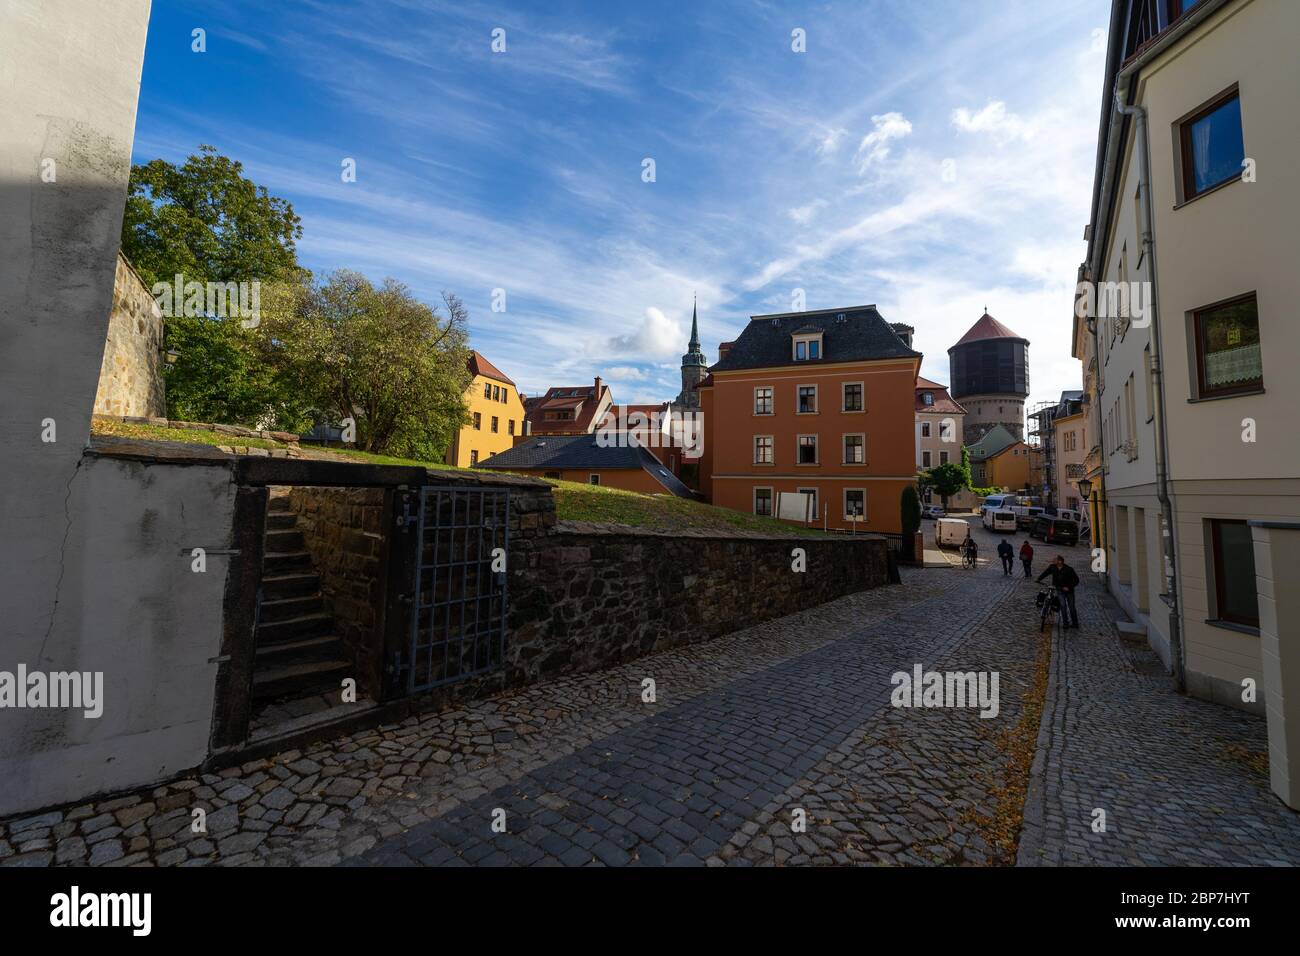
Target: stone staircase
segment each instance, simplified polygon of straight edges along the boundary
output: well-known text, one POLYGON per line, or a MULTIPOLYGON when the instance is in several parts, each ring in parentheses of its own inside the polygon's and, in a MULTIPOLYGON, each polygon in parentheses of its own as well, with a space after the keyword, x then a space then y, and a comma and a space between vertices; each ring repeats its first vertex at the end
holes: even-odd
POLYGON ((268 502, 261 598, 259 608, 253 682, 253 707, 281 698, 338 692, 344 679, 355 671, 347 649, 334 633, 334 621, 324 608, 319 576, 315 571, 301 531, 296 529, 297 515, 290 510, 287 495, 274 493, 268 502))

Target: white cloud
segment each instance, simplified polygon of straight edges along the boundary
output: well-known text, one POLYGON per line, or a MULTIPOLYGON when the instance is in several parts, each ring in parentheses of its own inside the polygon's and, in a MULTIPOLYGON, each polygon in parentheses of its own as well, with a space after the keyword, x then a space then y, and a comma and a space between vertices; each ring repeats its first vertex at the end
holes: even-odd
POLYGON ((620 381, 645 381, 648 377, 647 372, 639 368, 628 366, 611 366, 606 371, 606 377, 611 380, 620 381))
POLYGON ((812 202, 800 207, 791 208, 788 212, 789 217, 797 223, 805 225, 811 221, 818 211, 828 205, 827 200, 817 199, 812 202))
POLYGON ((638 327, 628 334, 609 339, 609 348, 614 354, 621 355, 643 356, 647 358, 663 358, 682 351, 688 336, 681 325, 668 317, 657 307, 650 307, 645 310, 644 317, 638 327))
POLYGON ((848 131, 843 128, 828 128, 816 148, 817 153, 824 156, 829 156, 836 153, 848 131))
POLYGON ((973 113, 967 108, 957 108, 952 113, 952 122, 960 131, 971 133, 989 133, 1001 142, 1019 139, 1028 140, 1033 138, 1037 132, 1032 124, 1025 121, 1017 115, 1008 111, 1003 101, 992 101, 979 111, 973 113))
POLYGON ((864 137, 859 145, 855 158, 860 175, 865 173, 872 164, 885 160, 889 154, 891 141, 903 138, 912 133, 912 124, 900 113, 894 112, 871 116, 874 129, 864 137))

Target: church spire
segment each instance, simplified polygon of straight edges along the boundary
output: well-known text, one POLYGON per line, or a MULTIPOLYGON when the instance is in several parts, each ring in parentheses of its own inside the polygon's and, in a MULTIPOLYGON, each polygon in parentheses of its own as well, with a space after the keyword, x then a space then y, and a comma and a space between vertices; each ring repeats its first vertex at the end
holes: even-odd
POLYGON ((693 309, 691 334, 688 346, 688 352, 694 353, 701 351, 698 329, 697 316, 697 299, 693 296, 693 309))

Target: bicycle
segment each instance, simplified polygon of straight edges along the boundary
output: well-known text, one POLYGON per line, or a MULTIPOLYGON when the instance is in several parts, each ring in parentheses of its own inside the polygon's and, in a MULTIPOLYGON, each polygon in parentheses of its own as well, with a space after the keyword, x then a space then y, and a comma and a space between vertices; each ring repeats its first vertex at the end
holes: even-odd
POLYGON ((976 568, 977 551, 969 548, 964 548, 962 553, 963 567, 968 568, 976 568))
POLYGON ((1055 587, 1038 592, 1036 604, 1041 610, 1041 631, 1045 632, 1050 630, 1061 613, 1061 606, 1060 597, 1055 587))

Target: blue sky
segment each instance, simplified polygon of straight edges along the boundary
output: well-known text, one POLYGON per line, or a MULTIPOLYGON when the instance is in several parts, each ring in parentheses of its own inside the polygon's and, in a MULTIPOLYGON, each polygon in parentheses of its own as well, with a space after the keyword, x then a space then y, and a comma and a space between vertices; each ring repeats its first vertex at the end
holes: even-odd
POLYGON ((604 376, 620 401, 655 402, 675 396, 695 292, 706 356, 740 333, 751 314, 791 311, 794 290, 803 289, 808 309, 875 303, 887 319, 915 325, 925 376, 948 382, 947 348, 987 309, 1030 342, 1032 402, 1079 387, 1079 366, 1068 354, 1074 270, 1083 255, 1097 127, 1108 0, 878 0, 836 3, 654 2, 451 3, 438 0, 154 0, 135 141, 136 162, 161 156, 178 162, 204 142, 245 163, 246 175, 292 202, 304 222, 299 258, 316 272, 346 267, 402 280, 429 302, 444 288, 460 295, 470 308, 472 343, 529 393, 604 376), (193 29, 206 30, 206 53, 191 52, 193 29), (505 289, 506 312, 491 311, 493 289, 505 289), (356 182, 341 180, 345 158, 356 160, 356 182), (794 29, 805 31, 806 53, 791 51, 794 29), (496 28, 505 29, 505 53, 490 49, 496 28), (655 162, 655 182, 641 179, 645 158, 655 162))

